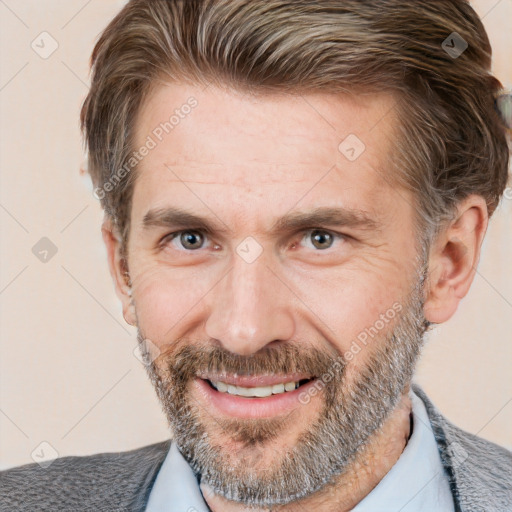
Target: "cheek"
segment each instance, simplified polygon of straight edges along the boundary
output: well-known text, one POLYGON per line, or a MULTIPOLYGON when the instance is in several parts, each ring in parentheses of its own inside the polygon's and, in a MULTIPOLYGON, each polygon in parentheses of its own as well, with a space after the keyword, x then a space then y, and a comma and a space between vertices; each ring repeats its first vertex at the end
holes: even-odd
POLYGON ((339 353, 353 352, 364 354, 367 349, 385 338, 395 324, 403 308, 402 299, 406 285, 403 275, 401 281, 395 273, 377 273, 362 271, 331 273, 328 279, 317 279, 302 286, 304 302, 316 315, 315 323, 339 353))
POLYGON ((139 272, 133 282, 133 296, 135 304, 138 324, 144 336, 160 347, 171 342, 184 335, 201 312, 202 304, 201 300, 208 292, 208 283, 175 269, 165 269, 153 267, 146 267, 143 272, 139 272))

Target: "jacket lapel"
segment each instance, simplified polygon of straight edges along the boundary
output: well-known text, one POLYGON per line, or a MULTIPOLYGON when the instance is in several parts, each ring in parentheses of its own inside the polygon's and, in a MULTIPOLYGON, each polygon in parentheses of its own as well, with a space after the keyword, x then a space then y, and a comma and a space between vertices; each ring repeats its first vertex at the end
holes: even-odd
POLYGON ((444 418, 419 386, 413 383, 411 387, 424 403, 427 411, 438 446, 442 462, 448 476, 451 490, 454 500, 456 512, 499 512, 512 509, 512 453, 504 448, 462 430, 444 418))

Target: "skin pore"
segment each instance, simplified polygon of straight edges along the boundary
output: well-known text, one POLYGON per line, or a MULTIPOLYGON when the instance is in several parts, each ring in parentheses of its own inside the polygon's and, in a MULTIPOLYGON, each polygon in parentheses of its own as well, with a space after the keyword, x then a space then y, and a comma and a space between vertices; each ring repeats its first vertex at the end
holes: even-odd
POLYGON ((184 457, 202 474, 201 490, 212 512, 258 510, 341 512, 352 509, 376 486, 401 455, 409 435, 409 382, 421 345, 425 319, 439 324, 451 317, 471 284, 488 218, 484 199, 472 195, 462 202, 452 223, 441 231, 427 254, 418 254, 413 233, 415 202, 412 193, 393 186, 385 164, 393 136, 393 97, 383 94, 353 98, 323 94, 250 96, 231 90, 174 84, 157 87, 146 101, 137 120, 134 147, 140 147, 155 128, 193 95, 198 106, 157 143, 138 165, 134 191, 126 262, 122 261, 119 237, 107 218, 103 227, 110 268, 127 322, 138 327, 140 340, 149 340, 156 356, 147 369, 184 457), (340 372, 305 403, 299 402, 300 388, 289 399, 231 397, 210 387, 206 377, 232 378, 280 375, 283 382, 306 377, 321 380, 336 359, 342 361, 340 372), (350 161, 338 147, 349 134, 355 134, 365 147, 359 157, 350 161), (386 317, 378 333, 352 349, 359 334, 386 317), (308 453, 324 454, 317 465, 301 466, 308 453), (285 492, 302 475, 308 476, 290 497, 285 492), (390 361, 401 364, 401 371, 390 371, 390 361), (401 306, 391 320, 385 315, 401 306), (363 404, 373 413, 365 416, 363 404))

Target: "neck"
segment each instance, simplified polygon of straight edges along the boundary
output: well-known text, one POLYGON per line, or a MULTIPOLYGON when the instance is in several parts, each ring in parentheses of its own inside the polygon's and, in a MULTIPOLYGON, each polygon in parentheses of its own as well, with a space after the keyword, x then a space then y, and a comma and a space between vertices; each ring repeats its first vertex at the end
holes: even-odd
MULTIPOLYGON (((343 474, 339 476, 329 484, 312 495, 297 502, 271 508, 273 512, 296 512, 304 510, 314 510, 318 512, 349 512, 372 491, 397 461, 405 448, 410 434, 410 414, 412 407, 407 388, 404 393, 399 404, 382 427, 377 431, 343 474)), ((201 484, 201 490, 211 512, 268 512, 270 509, 250 507, 246 505, 230 501, 213 493, 205 484, 201 484)))

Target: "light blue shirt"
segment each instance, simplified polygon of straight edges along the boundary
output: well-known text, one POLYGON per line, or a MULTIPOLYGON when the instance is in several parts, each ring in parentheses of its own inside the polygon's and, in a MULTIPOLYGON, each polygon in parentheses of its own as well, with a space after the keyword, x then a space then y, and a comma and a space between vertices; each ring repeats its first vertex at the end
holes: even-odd
POLYGON ((409 394, 412 402, 413 422, 413 432, 404 450, 399 459, 379 483, 351 512, 454 512, 454 503, 447 475, 444 469, 425 406, 421 400, 411 389, 409 394))
MULTIPOLYGON (((446 473, 442 465, 436 442, 424 404, 411 389, 410 396, 412 401, 413 423, 413 431, 408 443, 397 462, 379 483, 351 512, 454 512, 454 504, 446 473)), ((196 478, 192 470, 177 448, 175 443, 172 443, 151 491, 146 512, 210 512, 203 498, 196 478)))

